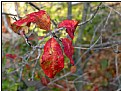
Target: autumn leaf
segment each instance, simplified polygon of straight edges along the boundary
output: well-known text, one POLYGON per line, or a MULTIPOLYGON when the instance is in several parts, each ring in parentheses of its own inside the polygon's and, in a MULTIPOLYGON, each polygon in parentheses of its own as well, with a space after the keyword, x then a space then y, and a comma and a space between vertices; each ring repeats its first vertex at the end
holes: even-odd
POLYGON ((70 59, 70 62, 73 66, 74 64, 74 60, 72 58, 74 51, 74 49, 72 45, 72 41, 67 38, 62 38, 62 43, 64 47, 64 52, 66 56, 70 59))
POLYGON ((25 64, 26 69, 29 70, 31 69, 31 66, 29 64, 25 64))
POLYGON ((18 56, 15 54, 6 54, 7 59, 8 58, 14 59, 18 56))
POLYGON ((41 78, 41 82, 44 86, 48 86, 46 85, 50 82, 47 78, 43 77, 41 78))
POLYGON ((35 23, 40 29, 48 30, 46 31, 50 30, 50 24, 51 26, 50 17, 46 12, 47 11, 41 10, 40 11, 31 13, 26 15, 25 17, 19 20, 18 20, 12 24, 12 28, 14 32, 18 33, 20 29, 21 30, 24 26, 28 26, 29 27, 31 23, 35 23))
POLYGON ((92 91, 99 91, 99 87, 96 85, 95 87, 94 85, 94 90, 92 91))
POLYGON ((71 38, 72 40, 74 37, 74 33, 76 28, 78 24, 78 21, 74 20, 63 20, 63 21, 59 23, 58 27, 60 28, 61 27, 65 27, 67 32, 71 38))
POLYGON ((64 67, 64 58, 63 53, 61 47, 58 42, 57 42, 55 38, 50 38, 52 39, 49 39, 46 43, 44 47, 44 52, 41 59, 40 60, 40 64, 44 72, 49 78, 53 78, 56 74, 57 73, 61 71, 64 67))

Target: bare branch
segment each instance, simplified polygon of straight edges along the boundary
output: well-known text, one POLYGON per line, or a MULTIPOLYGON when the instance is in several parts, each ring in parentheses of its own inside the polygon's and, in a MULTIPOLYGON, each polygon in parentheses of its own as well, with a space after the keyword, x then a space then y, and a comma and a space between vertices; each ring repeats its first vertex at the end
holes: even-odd
POLYGON ((120 16, 121 16, 121 13, 108 5, 107 5, 103 3, 104 6, 108 7, 108 8, 113 10, 115 12, 120 16))
POLYGON ((19 3, 15 2, 15 9, 17 13, 18 19, 22 18, 20 17, 20 13, 18 9, 18 4, 19 3))
MULTIPOLYGON (((5 26, 9 33, 13 36, 12 38, 14 41, 14 38, 18 37, 17 34, 15 34, 9 26, 6 18, 6 15, 5 14, 3 15, 2 16, 4 23, 5 26)), ((4 6, 3 4, 2 10, 4 13, 4 6)))
POLYGON ((67 2, 68 6, 68 12, 67 19, 72 19, 72 2, 67 2))
POLYGON ((95 43, 91 45, 87 51, 83 53, 81 57, 79 58, 75 64, 76 65, 78 65, 80 62, 83 56, 91 50, 96 44, 99 40, 101 36, 99 36, 99 37, 95 42, 95 43))
POLYGON ((27 3, 35 8, 35 9, 40 10, 39 7, 38 7, 32 3, 30 2, 27 3))
POLYGON ((31 78, 33 82, 35 71, 35 70, 37 66, 37 64, 41 54, 41 50, 39 48, 38 50, 38 55, 35 62, 34 67, 32 71, 32 77, 31 78))
POLYGON ((40 42, 39 40, 38 44, 39 46, 41 42, 43 42, 44 39, 49 36, 53 34, 54 33, 56 33, 61 30, 66 29, 63 27, 61 28, 55 29, 46 34, 41 40, 40 42))
POLYGON ((1 13, 4 15, 8 15, 13 16, 17 16, 17 15, 9 13, 3 12, 1 13))
MULTIPOLYGON (((121 40, 116 40, 118 41, 112 41, 101 44, 96 44, 96 46, 95 44, 93 48, 97 48, 104 47, 113 46, 111 45, 116 44, 121 45, 121 40)), ((81 47, 89 47, 91 45, 89 44, 84 44, 80 46, 81 47)), ((78 47, 78 48, 79 48, 79 47, 78 47)))
MULTIPOLYGON (((115 56, 115 61, 116 73, 117 78, 119 75, 119 71, 118 67, 119 69, 118 62, 118 53, 116 53, 115 56)), ((116 51, 120 50, 118 48, 118 44, 116 47, 116 51)), ((119 78, 118 79, 119 86, 121 83, 121 82, 119 78)))
POLYGON ((79 26, 83 25, 87 23, 93 19, 97 13, 102 3, 102 1, 98 6, 92 17, 89 18, 89 19, 84 22, 78 24, 78 26, 79 26))
POLYGON ((112 11, 112 9, 111 9, 106 20, 104 27, 105 28, 111 15, 112 11))

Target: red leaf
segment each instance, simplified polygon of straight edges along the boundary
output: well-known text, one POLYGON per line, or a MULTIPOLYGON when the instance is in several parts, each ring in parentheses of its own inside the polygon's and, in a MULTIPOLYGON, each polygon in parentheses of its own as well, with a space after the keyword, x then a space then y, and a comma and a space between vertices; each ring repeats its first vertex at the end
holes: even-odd
POLYGON ((31 68, 29 64, 26 64, 25 66, 27 70, 31 70, 29 69, 31 68))
POLYGON ((72 41, 67 38, 63 38, 62 41, 62 43, 64 47, 64 52, 66 56, 70 59, 70 62, 73 66, 74 64, 74 60, 72 58, 73 52, 74 54, 74 49, 72 45, 72 41))
POLYGON ((19 30, 24 26, 28 26, 29 27, 31 22, 36 23, 39 28, 42 29, 46 30, 50 30, 50 24, 51 26, 50 17, 46 12, 47 11, 41 10, 40 11, 31 13, 27 15, 26 16, 26 17, 17 21, 12 24, 12 28, 14 32, 18 33, 19 30))
POLYGON ((47 78, 43 77, 41 78, 41 82, 44 86, 48 86, 46 85, 50 82, 47 78))
POLYGON ((94 85, 94 90, 92 91, 99 91, 99 87, 96 85, 95 87, 94 85))
POLYGON ((52 39, 49 39, 46 43, 44 47, 44 52, 42 56, 42 59, 40 60, 40 64, 44 72, 48 77, 53 78, 56 74, 57 73, 61 71, 64 67, 64 58, 61 47, 58 42, 57 42, 55 38, 50 38, 52 39))
POLYGON ((65 27, 67 32, 72 39, 74 38, 74 33, 76 28, 78 24, 78 21, 74 20, 63 20, 63 21, 59 23, 58 27, 60 28, 61 27, 65 27))
POLYGON ((6 54, 7 59, 8 58, 14 59, 18 56, 15 54, 6 54))

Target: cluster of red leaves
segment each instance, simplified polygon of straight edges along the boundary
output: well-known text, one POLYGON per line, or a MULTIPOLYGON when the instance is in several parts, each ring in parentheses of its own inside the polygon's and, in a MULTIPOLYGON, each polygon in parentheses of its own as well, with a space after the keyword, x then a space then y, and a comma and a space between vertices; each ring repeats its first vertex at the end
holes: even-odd
MULTIPOLYGON (((57 73, 61 71, 64 67, 64 57, 63 52, 60 45, 59 44, 53 36, 52 38, 47 41, 44 47, 44 52, 41 59, 40 60, 40 64, 44 72, 48 77, 53 78, 56 74, 57 73)), ((34 23, 41 29, 43 29, 49 31, 50 29, 51 24, 50 20, 51 20, 49 15, 43 10, 39 10, 41 11, 31 13, 26 15, 26 17, 17 21, 12 24, 12 28, 14 32, 21 34, 20 30, 25 26, 30 26, 30 23, 34 23)), ((63 27, 65 27, 67 32, 69 35, 71 39, 73 39, 74 37, 74 33, 76 28, 78 24, 78 21, 72 20, 64 20, 58 24, 58 28, 63 27)), ((70 39, 66 38, 62 38, 62 43, 64 47, 64 52, 66 56, 70 59, 70 63, 73 65, 74 65, 74 60, 72 58, 74 51, 74 49, 72 45, 72 40, 70 40, 70 39)))

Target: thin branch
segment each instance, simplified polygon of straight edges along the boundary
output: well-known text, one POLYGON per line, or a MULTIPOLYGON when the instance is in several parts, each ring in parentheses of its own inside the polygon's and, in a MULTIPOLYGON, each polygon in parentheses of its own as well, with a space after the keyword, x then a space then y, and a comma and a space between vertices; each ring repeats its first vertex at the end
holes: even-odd
POLYGON ((121 91, 121 88, 119 88, 115 91, 121 91))
POLYGON ((32 77, 31 78, 33 82, 35 70, 37 66, 37 64, 41 54, 41 50, 39 48, 38 50, 38 55, 35 62, 34 67, 32 71, 32 77))
MULTIPOLYGON (((115 56, 115 61, 116 73, 117 78, 119 75, 119 71, 118 67, 119 69, 118 62, 118 53, 116 53, 115 56)), ((116 47, 116 51, 118 52, 118 44, 116 47)), ((121 82, 119 78, 118 79, 118 83, 121 84, 121 82)))
POLYGON ((99 40, 101 36, 99 36, 99 37, 95 42, 95 43, 91 45, 87 51, 82 54, 82 55, 77 61, 75 65, 78 65, 84 55, 90 51, 96 44, 99 40))
MULTIPOLYGON (((87 16, 89 8, 90 3, 89 2, 85 2, 84 4, 83 2, 83 9, 82 20, 80 21, 85 22, 87 20, 87 16)), ((76 41, 75 43, 80 45, 79 41, 82 39, 82 35, 86 26, 86 24, 82 26, 79 26, 78 36, 79 36, 76 41)), ((80 54, 80 51, 76 52, 79 54, 80 54)), ((77 58, 78 58, 78 57, 77 56, 77 58)))
POLYGON ((35 8, 35 9, 39 10, 41 9, 32 3, 30 2, 27 3, 35 8))
POLYGON ((31 43, 29 41, 27 36, 26 35, 25 33, 23 36, 23 37, 26 43, 27 44, 31 47, 33 47, 31 43))
MULTIPOLYGON (((13 38, 12 36, 13 41, 17 36, 18 38, 17 34, 15 34, 9 26, 6 18, 6 15, 5 14, 3 15, 2 16, 4 23, 5 26, 7 30, 11 35, 12 33, 13 38)), ((2 10, 4 13, 4 6, 3 4, 2 10)))
MULTIPOLYGON (((105 49, 112 48, 112 44, 111 46, 98 48, 93 48, 90 50, 96 50, 105 49)), ((76 49, 86 50, 90 48, 82 47, 73 47, 76 49)))
POLYGON ((102 37, 104 30, 105 32, 105 28, 107 24, 111 14, 112 10, 113 9, 111 9, 108 15, 105 23, 103 27, 103 29, 101 29, 100 34, 101 35, 100 42, 102 45, 103 41, 103 35, 102 37))
POLYGON ((111 9, 106 20, 104 27, 105 28, 111 15, 112 11, 112 9, 111 9))
POLYGON ((13 16, 17 16, 17 15, 9 13, 3 12, 1 13, 4 15, 8 15, 13 16))
MULTIPOLYGON (((114 44, 116 44, 121 45, 121 40, 116 40, 118 41, 112 41, 100 44, 93 45, 95 46, 92 48, 98 48, 103 47, 101 48, 105 47, 109 47, 113 45, 114 44)), ((85 47, 89 48, 90 44, 84 44, 80 46, 81 49, 81 47, 85 47)), ((75 47, 75 48, 79 48, 80 47, 75 47)))
POLYGON ((90 44, 92 44, 94 41, 94 39, 96 35, 96 33, 101 26, 105 20, 107 18, 104 18, 101 22, 101 23, 97 25, 94 31, 90 44))
MULTIPOLYGON (((69 83, 67 77, 65 75, 65 80, 67 85, 69 83)), ((63 68, 64 74, 66 74, 66 70, 64 69, 63 68)), ((67 91, 69 91, 70 90, 68 86, 67 87, 67 91)))
POLYGON ((43 42, 45 38, 51 35, 53 35, 53 33, 56 33, 61 30, 66 29, 63 27, 61 28, 55 29, 46 34, 41 40, 41 41, 38 42, 38 46, 39 45, 43 42))
POLYGON ((89 19, 84 22, 78 24, 78 26, 79 26, 83 25, 87 23, 93 19, 97 13, 102 3, 102 1, 98 6, 92 17, 89 18, 89 19))
POLYGON ((79 81, 79 79, 87 75, 89 74, 87 73, 93 73, 95 71, 91 70, 89 72, 83 73, 83 74, 78 76, 78 77, 73 80, 75 84, 76 81, 79 81))
MULTIPOLYGON (((47 84, 50 85, 59 80, 73 73, 69 72, 64 75, 58 78, 57 78, 49 83, 47 84)), ((43 87, 39 89, 40 91, 46 87, 43 87)))
POLYGON ((71 21, 72 17, 72 2, 67 2, 68 6, 68 12, 67 19, 70 19, 71 21))
POLYGON ((19 3, 15 2, 15 9, 17 13, 18 18, 20 19, 21 17, 20 18, 20 13, 18 9, 18 4, 19 3))
POLYGON ((25 65, 22 65, 21 69, 20 67, 19 79, 19 81, 22 81, 22 75, 23 69, 25 65))
POLYGON ((57 22, 51 19, 52 24, 55 26, 56 29, 58 25, 57 26, 57 22))
POLYGON ((121 16, 121 13, 108 5, 107 5, 103 3, 103 5, 111 9, 115 12, 120 16, 121 16))
POLYGON ((82 83, 91 85, 92 84, 93 86, 93 83, 87 81, 79 80, 80 81, 76 81, 74 82, 75 81, 70 81, 68 82, 72 84, 73 83, 73 84, 76 83, 82 83))

